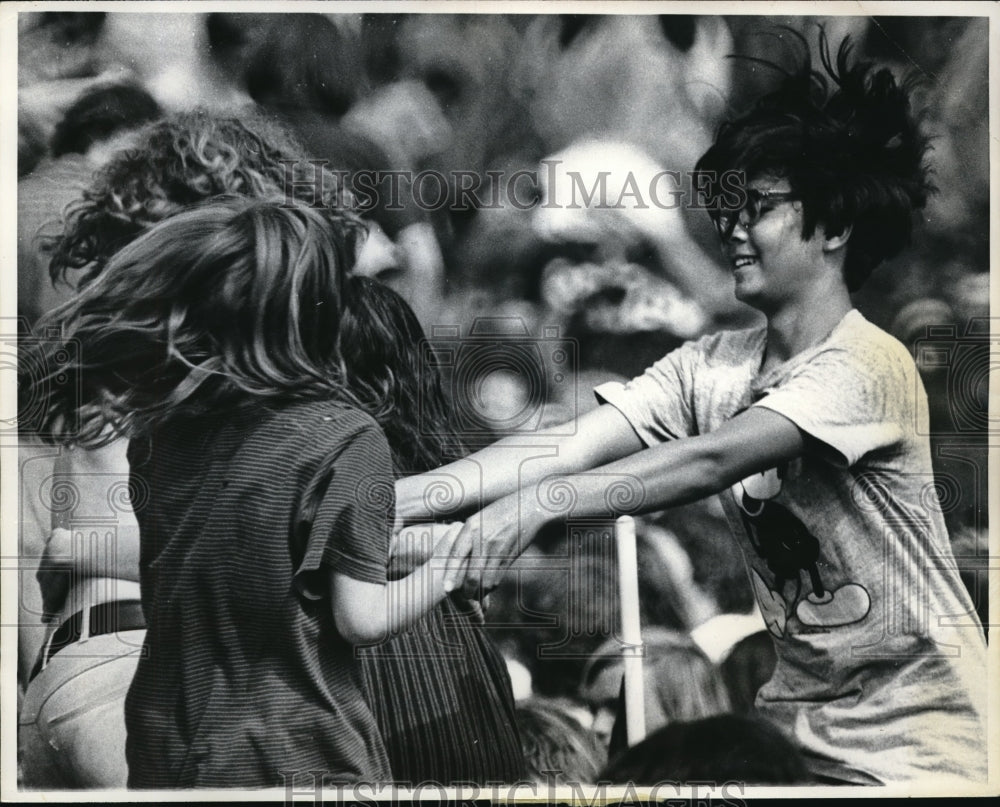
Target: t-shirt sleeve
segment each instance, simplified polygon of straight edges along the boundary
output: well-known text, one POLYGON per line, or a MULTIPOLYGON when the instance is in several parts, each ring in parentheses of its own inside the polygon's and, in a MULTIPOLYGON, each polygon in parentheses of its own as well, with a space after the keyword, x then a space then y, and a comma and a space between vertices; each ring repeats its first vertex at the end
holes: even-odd
POLYGON ((295 566, 294 581, 301 595, 317 600, 326 594, 328 570, 334 570, 357 580, 379 584, 386 582, 389 545, 395 501, 391 459, 386 439, 378 428, 373 425, 356 433, 341 450, 323 460, 307 488, 295 526, 295 537, 301 559, 295 566))
POLYGON ((701 354, 698 343, 687 343, 656 362, 641 375, 626 383, 608 382, 595 388, 594 393, 600 403, 611 404, 623 414, 645 445, 650 446, 670 440, 693 435, 696 431, 693 400, 694 376, 701 354))
POLYGON ((804 364, 754 404, 782 414, 832 452, 824 452, 829 460, 844 467, 850 467, 866 455, 879 450, 891 450, 904 440, 907 426, 914 428, 914 397, 917 391, 915 369, 910 358, 883 345, 854 342, 823 351, 804 364))

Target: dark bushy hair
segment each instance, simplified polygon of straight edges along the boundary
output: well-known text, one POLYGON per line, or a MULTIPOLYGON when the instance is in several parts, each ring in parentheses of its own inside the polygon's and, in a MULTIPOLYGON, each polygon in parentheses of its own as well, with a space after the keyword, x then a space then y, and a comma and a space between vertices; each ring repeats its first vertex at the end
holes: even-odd
POLYGON ((212 56, 226 72, 244 83, 250 96, 264 107, 289 112, 308 110, 340 116, 346 113, 358 98, 363 96, 368 86, 358 44, 323 13, 239 13, 225 12, 207 14, 206 24, 212 56))
POLYGON ((820 56, 824 73, 813 68, 804 39, 805 55, 797 71, 785 73, 779 88, 761 98, 749 113, 721 126, 714 145, 697 161, 698 183, 712 201, 722 198, 721 177, 729 171, 742 171, 747 181, 766 175, 786 178, 804 205, 803 238, 810 238, 819 224, 831 235, 852 227, 845 263, 845 280, 850 292, 860 288, 878 264, 895 255, 909 243, 913 212, 923 207, 931 190, 924 159, 929 144, 909 106, 913 79, 898 83, 888 68, 875 69, 871 62, 852 61, 852 46, 848 38, 843 39, 834 61, 824 32, 820 33, 820 56))
POLYGON ((773 641, 769 632, 764 629, 745 637, 735 644, 719 667, 722 678, 726 685, 734 712, 741 714, 749 714, 753 712, 757 693, 762 686, 770 680, 776 666, 777 656, 773 641))
POLYGON ((118 436, 142 436, 173 416, 196 416, 223 406, 240 406, 247 402, 333 398, 354 402, 344 383, 339 341, 344 282, 354 256, 350 245, 356 223, 349 217, 336 222, 330 215, 301 204, 228 197, 171 216, 113 256, 96 279, 39 323, 43 331, 63 334, 36 347, 46 355, 26 357, 23 368, 41 368, 35 377, 20 379, 39 391, 40 431, 86 446, 104 445, 118 436), (53 357, 60 353, 73 358, 61 363, 53 357))
POLYGON ((668 724, 612 760, 602 773, 601 779, 621 783, 630 782, 641 786, 667 781, 687 782, 736 781, 753 785, 781 785, 804 784, 808 782, 807 772, 801 752, 781 731, 763 719, 732 715, 720 715, 691 722, 668 724))
POLYGON ((444 392, 436 366, 428 360, 429 345, 417 317, 404 299, 390 288, 370 278, 353 276, 348 279, 341 335, 341 348, 345 364, 347 382, 362 408, 376 420, 385 432, 398 472, 404 474, 423 472, 437 467, 463 451, 461 444, 454 438, 450 404, 444 392))
POLYGON ((44 246, 51 253, 50 274, 53 282, 68 281, 71 270, 79 270, 78 285, 91 282, 115 253, 152 226, 187 207, 219 195, 229 195, 262 198, 290 194, 306 204, 330 209, 335 220, 347 215, 347 201, 335 175, 304 161, 302 148, 279 125, 261 116, 247 121, 216 117, 202 111, 171 116, 142 129, 135 147, 119 153, 97 173, 80 200, 67 207, 63 232, 44 246))
POLYGON ((140 87, 126 84, 95 87, 84 93, 71 105, 55 128, 50 145, 53 156, 75 153, 85 154, 93 144, 107 139, 118 132, 137 128, 162 116, 162 111, 152 96, 140 87))

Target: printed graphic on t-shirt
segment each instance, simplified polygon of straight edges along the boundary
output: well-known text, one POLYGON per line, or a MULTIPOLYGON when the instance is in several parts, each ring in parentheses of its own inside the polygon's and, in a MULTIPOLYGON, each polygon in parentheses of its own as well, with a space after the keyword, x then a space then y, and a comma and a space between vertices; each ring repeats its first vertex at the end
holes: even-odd
POLYGON ((765 563, 773 578, 769 584, 755 569, 751 569, 751 580, 764 620, 772 634, 780 638, 785 636, 789 616, 794 613, 802 624, 811 628, 834 628, 858 622, 868 614, 871 606, 870 596, 863 586, 849 581, 832 590, 824 581, 819 569, 822 548, 819 541, 793 513, 777 501, 787 474, 787 464, 740 480, 732 489, 741 513, 745 529, 755 552, 765 563))

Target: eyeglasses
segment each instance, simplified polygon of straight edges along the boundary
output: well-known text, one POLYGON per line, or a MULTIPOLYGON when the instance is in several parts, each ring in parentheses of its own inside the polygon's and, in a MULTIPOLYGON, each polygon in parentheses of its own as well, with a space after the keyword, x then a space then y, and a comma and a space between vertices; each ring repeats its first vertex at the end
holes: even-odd
POLYGON ((745 229, 750 229, 756 225, 764 213, 772 209, 778 204, 800 200, 794 192, 786 191, 759 190, 751 188, 745 190, 746 200, 741 208, 715 210, 710 213, 720 236, 724 240, 729 240, 738 222, 745 229))

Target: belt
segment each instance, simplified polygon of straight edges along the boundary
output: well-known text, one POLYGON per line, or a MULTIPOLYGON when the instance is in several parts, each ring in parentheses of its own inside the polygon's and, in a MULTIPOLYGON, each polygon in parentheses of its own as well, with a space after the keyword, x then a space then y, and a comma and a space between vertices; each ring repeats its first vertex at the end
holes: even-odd
POLYGON ((144 629, 146 625, 140 601, 134 600, 124 600, 101 603, 75 613, 62 623, 52 634, 40 651, 39 657, 29 677, 29 682, 33 679, 44 669, 55 654, 84 637, 84 616, 89 616, 86 635, 90 637, 112 634, 117 632, 144 629))

